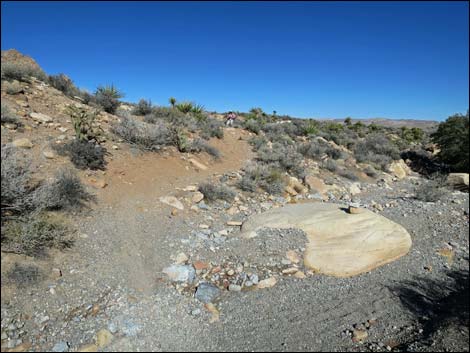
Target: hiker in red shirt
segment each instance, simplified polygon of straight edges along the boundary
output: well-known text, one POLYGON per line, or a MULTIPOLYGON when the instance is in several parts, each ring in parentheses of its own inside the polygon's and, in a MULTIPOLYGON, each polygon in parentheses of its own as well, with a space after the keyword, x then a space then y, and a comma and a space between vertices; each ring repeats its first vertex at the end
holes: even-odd
POLYGON ((231 111, 230 111, 227 116, 226 125, 229 126, 233 126, 233 123, 236 118, 236 114, 231 111))

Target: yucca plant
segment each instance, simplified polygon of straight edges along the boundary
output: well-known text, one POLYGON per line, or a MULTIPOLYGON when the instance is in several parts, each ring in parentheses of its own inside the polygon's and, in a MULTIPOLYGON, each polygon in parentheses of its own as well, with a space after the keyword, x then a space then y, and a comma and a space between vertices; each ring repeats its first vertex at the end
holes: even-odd
POLYGON ((174 105, 180 111, 184 113, 189 113, 193 111, 194 107, 193 103, 191 102, 182 102, 174 105))
POLYGON ((176 102, 176 98, 172 97, 170 97, 169 100, 169 102, 174 109, 176 102))
POLYGON ((99 86, 95 92, 95 96, 98 104, 102 106, 105 111, 109 113, 114 114, 116 110, 120 104, 119 99, 124 97, 124 94, 118 90, 115 86, 111 84, 112 85, 106 86, 99 86))

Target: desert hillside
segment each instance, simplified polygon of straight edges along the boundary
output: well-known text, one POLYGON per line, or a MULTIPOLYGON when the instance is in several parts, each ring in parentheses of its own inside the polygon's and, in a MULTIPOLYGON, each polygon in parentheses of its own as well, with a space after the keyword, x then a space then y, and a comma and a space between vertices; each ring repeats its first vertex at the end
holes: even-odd
MULTIPOLYGON (((276 116, 257 108, 239 114, 229 127, 224 114, 208 113, 202 105, 170 98, 168 106, 156 106, 144 99, 137 103, 124 102, 118 87, 104 86, 91 93, 79 89, 67 75, 47 75, 33 59, 13 50, 2 51, 1 118, 2 170, 1 319, 1 351, 251 351, 389 351, 468 350, 468 308, 469 224, 468 157, 444 160, 446 149, 436 141, 437 122, 405 120, 327 121, 276 116)), ((465 123, 464 115, 455 119, 465 123)))

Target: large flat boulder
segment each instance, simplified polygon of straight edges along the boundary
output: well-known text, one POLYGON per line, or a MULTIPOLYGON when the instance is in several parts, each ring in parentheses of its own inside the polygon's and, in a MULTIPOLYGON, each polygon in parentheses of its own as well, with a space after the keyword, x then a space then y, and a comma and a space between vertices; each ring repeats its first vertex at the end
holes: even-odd
POLYGON ((447 178, 447 181, 448 185, 449 185, 455 189, 463 191, 468 190, 469 186, 469 173, 450 173, 447 178))
POLYGON ((276 208, 261 214, 255 215, 245 222, 242 227, 242 236, 249 238, 257 236, 257 230, 264 228, 300 228, 307 234, 308 242, 304 256, 304 265, 318 273, 340 277, 349 277, 373 270, 375 268, 393 261, 407 254, 411 246, 411 238, 408 232, 401 226, 384 217, 365 209, 357 214, 351 214, 346 211, 346 207, 336 204, 312 203, 286 205, 282 208, 276 208))

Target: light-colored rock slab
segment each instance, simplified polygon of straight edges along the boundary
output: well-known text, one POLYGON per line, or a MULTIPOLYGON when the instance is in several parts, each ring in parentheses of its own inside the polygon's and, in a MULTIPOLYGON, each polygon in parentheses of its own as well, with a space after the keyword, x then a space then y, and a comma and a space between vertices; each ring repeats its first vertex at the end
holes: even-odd
POLYGON ((208 168, 207 166, 200 162, 192 158, 188 160, 190 161, 189 162, 195 167, 200 170, 207 170, 208 168))
POLYGON ((184 206, 176 197, 172 196, 164 196, 166 197, 161 197, 160 196, 159 201, 163 203, 171 206, 175 208, 180 210, 184 210, 184 206))
POLYGON ((469 173, 450 173, 447 178, 447 183, 455 189, 460 190, 468 190, 469 184, 469 173))
POLYGON ((242 236, 246 238, 256 237, 257 230, 264 228, 299 228, 307 234, 308 242, 304 256, 304 265, 316 272, 339 277, 349 277, 363 273, 393 261, 407 254, 411 246, 411 237, 403 227, 364 208, 360 214, 349 214, 344 206, 336 204, 312 203, 304 203, 300 204, 291 204, 281 208, 276 208, 261 214, 255 215, 242 225, 242 236))

